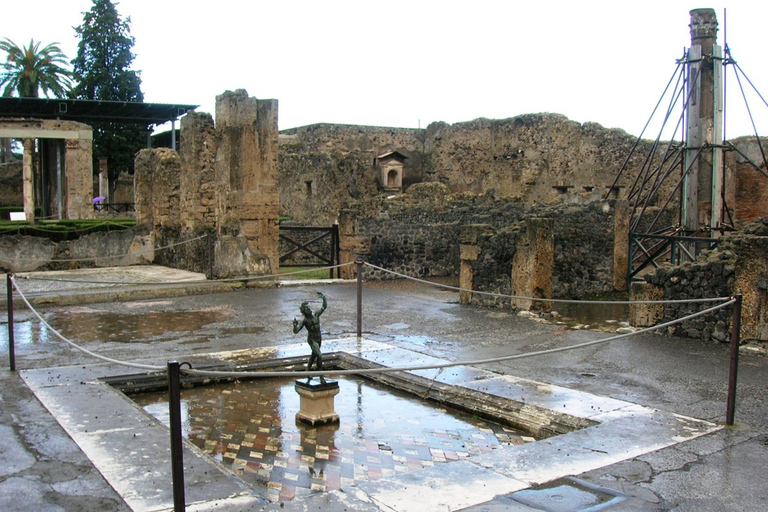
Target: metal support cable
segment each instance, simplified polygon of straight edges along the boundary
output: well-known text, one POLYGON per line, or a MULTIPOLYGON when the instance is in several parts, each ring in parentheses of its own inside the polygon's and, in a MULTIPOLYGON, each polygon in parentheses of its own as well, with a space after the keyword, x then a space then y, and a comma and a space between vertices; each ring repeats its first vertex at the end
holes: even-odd
POLYGON ((393 271, 365 262, 365 265, 377 270, 381 271, 414 281, 420 282, 434 286, 461 292, 462 291, 476 294, 523 300, 528 300, 540 302, 561 303, 598 304, 663 304, 686 303, 696 303, 726 301, 729 297, 704 298, 696 299, 656 300, 634 301, 610 301, 556 299, 518 296, 503 294, 492 292, 479 291, 446 285, 440 284, 417 278, 393 271))

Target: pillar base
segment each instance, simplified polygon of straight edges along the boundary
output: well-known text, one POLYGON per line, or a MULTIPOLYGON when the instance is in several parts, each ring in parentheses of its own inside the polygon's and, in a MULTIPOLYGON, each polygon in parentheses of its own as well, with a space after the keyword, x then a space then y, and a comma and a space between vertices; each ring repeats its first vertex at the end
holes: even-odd
POLYGON ((340 421, 339 416, 334 409, 334 398, 339 392, 339 386, 337 381, 326 380, 325 384, 311 379, 309 382, 296 380, 295 385, 295 389, 300 397, 300 409, 296 414, 296 420, 313 425, 335 423, 340 421))

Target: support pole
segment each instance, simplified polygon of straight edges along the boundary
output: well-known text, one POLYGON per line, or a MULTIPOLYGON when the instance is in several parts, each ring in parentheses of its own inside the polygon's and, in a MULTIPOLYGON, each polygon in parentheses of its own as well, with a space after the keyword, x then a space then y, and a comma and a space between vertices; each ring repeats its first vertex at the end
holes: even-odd
POLYGON ((726 418, 726 425, 730 426, 734 425, 736 394, 738 366, 740 338, 740 330, 742 307, 742 295, 739 294, 734 296, 733 312, 731 340, 730 355, 730 366, 728 388, 726 418))
POLYGON ((7 298, 8 320, 8 333, 9 355, 9 359, 10 371, 16 371, 15 358, 14 324, 13 311, 13 288, 12 273, 7 273, 7 298))
POLYGON ((355 262, 357 266, 357 336, 359 339, 362 335, 362 284, 363 262, 362 258, 357 258, 355 262))
POLYGON ((167 365, 169 389, 170 436, 171 444, 172 483, 173 487, 174 512, 183 512, 185 509, 185 495, 184 482, 182 432, 180 397, 180 364, 176 361, 168 361, 167 365))

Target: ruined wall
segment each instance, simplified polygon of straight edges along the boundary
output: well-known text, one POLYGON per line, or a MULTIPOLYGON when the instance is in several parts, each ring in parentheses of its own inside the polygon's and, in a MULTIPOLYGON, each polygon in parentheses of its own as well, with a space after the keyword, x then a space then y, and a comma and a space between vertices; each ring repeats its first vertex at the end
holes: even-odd
POLYGON ((216 226, 219 209, 218 192, 221 188, 218 183, 215 164, 217 147, 217 139, 212 115, 205 113, 190 112, 181 118, 180 127, 183 136, 180 141, 180 152, 181 168, 185 170, 180 177, 180 202, 182 227, 187 230, 211 229, 216 226))
POLYGON ((151 263, 155 256, 153 234, 145 227, 135 227, 129 229, 88 234, 74 240, 55 243, 46 238, 14 235, 0 237, 0 270, 7 272, 24 272, 38 270, 61 270, 81 268, 124 266, 151 263))
POLYGON ((277 101, 250 98, 244 90, 225 93, 217 97, 216 127, 210 114, 189 113, 182 120, 180 153, 164 148, 142 150, 135 161, 135 188, 138 225, 151 225, 156 235, 156 243, 162 246, 184 243, 156 255, 156 263, 201 272, 208 272, 209 253, 213 255, 214 277, 229 277, 254 273, 271 273, 278 268, 278 213, 279 209, 277 179, 277 101))
POLYGON ((168 148, 158 148, 156 149, 143 149, 138 153, 134 163, 135 175, 134 173, 137 216, 137 225, 148 224, 155 229, 179 225, 181 216, 180 207, 180 188, 181 162, 177 152, 168 148))
POLYGON ((260 263, 249 271, 276 271, 279 263, 278 244, 279 214, 277 101, 249 98, 246 91, 240 90, 233 92, 226 92, 216 98, 216 127, 218 138, 218 146, 216 160, 216 173, 220 178, 220 198, 219 231, 225 231, 234 225, 244 237, 249 250, 260 258, 260 263))
POLYGON ((768 170, 764 161, 763 151, 768 151, 768 138, 761 139, 759 144, 756 138, 742 138, 731 141, 738 150, 726 152, 726 166, 728 170, 726 177, 727 182, 726 187, 727 194, 726 201, 728 207, 732 212, 737 227, 742 227, 746 224, 762 217, 768 216, 768 170), (749 163, 750 161, 758 165, 763 172, 758 171, 749 163))
MULTIPOLYGON (((501 199, 547 204, 584 203, 604 199, 637 139, 618 129, 606 129, 595 123, 580 124, 557 114, 530 114, 502 120, 479 119, 464 123, 433 123, 423 130, 320 124, 281 132, 280 183, 281 214, 301 223, 331 223, 342 209, 356 201, 382 192, 378 184, 380 178, 374 164, 374 157, 388 150, 396 150, 410 157, 405 160, 404 189, 418 182, 432 182, 444 184, 450 193, 490 194, 501 199)), ((642 167, 650 142, 642 140, 611 198, 620 198, 642 167)))
MULTIPOLYGON (((529 114, 502 120, 478 119, 470 122, 453 124, 433 123, 427 128, 426 151, 430 156, 429 165, 425 172, 427 180, 444 182, 452 192, 467 191, 477 193, 493 192, 499 197, 530 202, 556 203, 569 202, 587 202, 603 198, 635 142, 635 138, 618 129, 606 129, 595 123, 580 124, 557 114, 529 114)), ((643 161, 643 150, 647 150, 648 142, 629 162, 629 169, 639 169, 643 161)), ((631 173, 618 183, 623 186, 630 185, 635 173, 631 173)))
MULTIPOLYGON (((695 262, 690 262, 677 267, 664 266, 645 276, 645 282, 658 289, 665 300, 677 300, 716 297, 728 297, 737 293, 743 296, 741 331, 742 341, 753 340, 768 342, 768 216, 750 224, 744 230, 725 237, 717 248, 711 251, 703 251, 695 262)), ((727 342, 730 338, 732 308, 725 308, 668 328, 670 333, 708 341, 727 342)), ((714 304, 694 304, 665 304, 660 322, 671 321, 702 310, 714 304)), ((642 290, 643 295, 648 295, 647 291, 642 290)))
MULTIPOLYGON (((353 261, 355 252, 373 264, 411 276, 421 277, 458 276, 462 265, 473 273, 474 289, 512 295, 513 288, 511 277, 514 272, 514 260, 525 219, 535 216, 552 222, 552 294, 560 298, 575 298, 612 291, 614 210, 612 201, 590 203, 583 205, 536 206, 469 194, 447 195, 443 185, 431 183, 411 186, 408 193, 389 199, 380 198, 362 202, 354 209, 346 210, 339 221, 342 240, 342 262, 353 261)), ((471 302, 486 305, 509 305, 509 301, 474 294, 471 302)), ((366 270, 370 278, 392 278, 387 274, 366 270)))
POLYGON ((379 190, 378 176, 374 171, 374 160, 376 156, 390 150, 397 150, 407 156, 404 167, 404 186, 423 180, 423 157, 422 153, 424 130, 343 125, 319 124, 280 131, 280 195, 281 215, 304 225, 330 225, 338 217, 338 213, 352 201, 376 195, 379 190))

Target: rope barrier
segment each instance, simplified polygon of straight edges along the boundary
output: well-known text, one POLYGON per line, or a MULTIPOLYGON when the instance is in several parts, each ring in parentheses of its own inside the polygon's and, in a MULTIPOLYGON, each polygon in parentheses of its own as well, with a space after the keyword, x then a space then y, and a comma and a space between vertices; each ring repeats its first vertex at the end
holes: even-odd
POLYGON ((55 329, 34 309, 18 286, 13 277, 11 277, 11 281, 14 287, 18 292, 24 303, 48 330, 72 347, 86 354, 109 363, 136 368, 155 371, 165 370, 164 366, 147 365, 143 364, 126 362, 100 355, 82 347, 65 337, 55 329))
POLYGON ((277 274, 250 276, 212 280, 205 279, 174 282, 169 283, 163 281, 143 282, 111 281, 103 281, 68 279, 51 278, 28 276, 17 276, 25 280, 34 281, 58 282, 67 283, 81 283, 86 282, 90 284, 119 285, 135 285, 139 286, 144 285, 169 284, 170 285, 214 283, 239 282, 247 280, 267 279, 327 270, 346 267, 354 264, 354 262, 350 262, 342 264, 277 274))
POLYGON ((562 303, 597 304, 662 304, 685 303, 701 303, 708 302, 727 301, 731 297, 704 298, 694 299, 656 300, 648 300, 634 301, 624 300, 610 301, 588 300, 559 299, 530 297, 509 295, 492 292, 481 291, 462 288, 433 282, 410 276, 380 267, 364 261, 364 265, 374 269, 400 277, 427 284, 434 286, 461 292, 505 298, 536 301, 539 302, 562 303))
MULTIPOLYGON (((458 366, 469 366, 502 362, 539 356, 579 349, 606 343, 620 339, 662 329, 711 313, 728 306, 736 302, 735 297, 725 298, 726 302, 711 307, 684 317, 636 331, 574 345, 514 355, 483 359, 439 364, 347 370, 254 372, 201 370, 192 369, 182 370, 184 374, 206 376, 242 378, 288 377, 311 377, 330 374, 339 375, 367 374, 437 369, 441 369, 458 366)), ((26 305, 47 329, 72 347, 90 356, 113 364, 154 371, 164 371, 168 369, 163 366, 139 364, 122 361, 97 354, 82 347, 65 337, 44 320, 42 316, 34 309, 17 284, 15 279, 11 276, 11 282, 20 295, 26 305)), ((432 285, 435 283, 403 275, 403 277, 432 285)), ((386 269, 365 263, 371 267, 386 271, 386 269)), ((591 303, 604 303, 601 301, 594 301, 591 303)), ((344 266, 352 263, 337 265, 344 266)), ((457 287, 447 287, 453 289, 457 287)))
POLYGON ((309 377, 332 374, 337 375, 348 375, 382 373, 436 369, 440 369, 458 366, 470 366, 494 363, 545 355, 579 349, 604 343, 665 328, 710 313, 728 306, 734 303, 736 299, 732 298, 726 302, 687 316, 661 324, 632 332, 574 345, 508 356, 440 364, 347 370, 255 372, 233 372, 189 369, 182 372, 185 373, 204 376, 246 377, 250 378, 261 377, 309 377))

